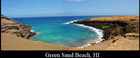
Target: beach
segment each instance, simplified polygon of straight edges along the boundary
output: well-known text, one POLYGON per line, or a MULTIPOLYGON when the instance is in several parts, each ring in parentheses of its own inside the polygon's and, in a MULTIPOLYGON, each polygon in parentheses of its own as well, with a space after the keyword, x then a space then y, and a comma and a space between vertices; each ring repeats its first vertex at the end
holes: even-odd
POLYGON ((38 41, 33 41, 29 39, 27 39, 36 34, 31 31, 31 27, 29 27, 26 25, 22 25, 19 23, 12 22, 13 26, 15 27, 9 27, 9 25, 6 24, 10 22, 10 24, 11 24, 11 20, 3 19, 5 21, 2 21, 3 25, 3 30, 1 30, 1 46, 2 50, 139 50, 139 29, 139 25, 132 22, 134 22, 138 23, 139 22, 139 18, 136 16, 132 16, 125 17, 127 16, 123 16, 121 17, 104 17, 104 19, 102 18, 95 18, 87 20, 83 20, 75 21, 68 23, 65 24, 75 24, 83 27, 83 26, 87 28, 91 29, 95 31, 96 30, 96 32, 99 36, 100 35, 98 39, 102 39, 97 42, 98 43, 88 42, 90 43, 85 46, 81 47, 72 47, 68 46, 60 45, 49 43, 38 41), (116 29, 122 26, 128 29, 126 31, 122 31, 122 29, 116 29), (129 24, 123 25, 116 25, 118 24, 118 20, 120 21, 119 24, 123 24, 127 23, 129 24), (116 26, 112 28, 108 28, 111 26, 116 26), (130 27, 137 28, 135 29, 131 29, 130 27), (106 23, 108 26, 109 27, 104 26, 106 23), (118 35, 112 35, 112 31, 113 33, 118 35), (113 23, 115 22, 115 24, 113 24, 112 25, 112 21, 113 19, 113 23), (22 33, 22 31, 25 31, 25 33, 22 33), (96 22, 96 26, 94 25, 96 22), (99 26, 103 26, 102 28, 99 26), (92 23, 92 26, 90 25, 92 23), (97 31, 101 30, 100 31, 100 32, 97 31), (7 26, 8 26, 8 27, 4 27, 7 26), (19 26, 17 27, 14 26, 19 26), (24 28, 27 27, 29 28, 24 28), (127 28, 129 27, 130 29, 127 28), (4 29, 7 28, 9 29, 4 29), (107 32, 109 31, 110 33, 107 32), (122 33, 119 32, 121 31, 122 33), (116 22, 117 20, 117 24, 116 22), (89 24, 87 23, 91 23, 89 24), (95 29, 96 27, 97 29, 95 29), (102 33, 101 31, 102 29, 102 33), (117 19, 114 19, 115 18, 117 19), (120 18, 122 19, 119 19, 120 18), (125 19, 127 20, 124 20, 125 19), (132 19, 134 20, 131 20, 132 19), (111 23, 110 22, 111 20, 111 23), (113 31, 114 30, 116 31, 113 31), (109 35, 106 35, 107 34, 109 35))
POLYGON ((124 39, 123 38, 120 40, 116 42, 118 43, 113 43, 112 45, 112 41, 114 40, 109 40, 99 43, 87 46, 83 48, 70 47, 66 46, 51 44, 38 41, 34 41, 23 38, 18 37, 15 35, 10 34, 6 33, 2 33, 1 36, 2 36, 1 39, 1 50, 4 51, 16 50, 14 51, 18 50, 16 51, 21 50, 139 50, 139 38, 138 38, 134 40, 124 39))
POLYGON ((34 41, 19 37, 18 37, 15 35, 8 33, 2 33, 1 36, 2 36, 1 39, 1 49, 4 50, 68 50, 71 48, 66 46, 57 45, 46 43, 45 43, 38 41, 34 41))

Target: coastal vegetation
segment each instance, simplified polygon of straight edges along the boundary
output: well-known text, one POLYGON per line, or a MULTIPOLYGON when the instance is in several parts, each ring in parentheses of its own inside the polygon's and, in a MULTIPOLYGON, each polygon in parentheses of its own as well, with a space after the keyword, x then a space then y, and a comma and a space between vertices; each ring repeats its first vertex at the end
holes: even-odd
POLYGON ((103 30, 105 28, 108 28, 108 26, 102 26, 103 30))

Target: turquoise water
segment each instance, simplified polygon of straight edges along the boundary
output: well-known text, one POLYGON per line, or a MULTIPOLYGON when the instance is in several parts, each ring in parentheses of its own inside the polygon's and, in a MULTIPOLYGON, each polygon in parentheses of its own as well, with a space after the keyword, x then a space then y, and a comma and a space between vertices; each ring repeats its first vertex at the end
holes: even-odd
POLYGON ((32 27, 32 31, 36 32, 38 34, 30 38, 31 40, 36 41, 41 41, 43 42, 55 44, 68 46, 75 47, 79 47, 87 44, 89 42, 87 41, 93 40, 97 41, 95 40, 98 39, 98 34, 96 34, 96 32, 90 30, 90 29, 83 27, 72 24, 64 24, 64 23, 75 20, 80 20, 99 17, 105 17, 103 16, 63 16, 59 17, 36 17, 20 18, 11 18, 23 24, 27 25, 31 25, 32 27))

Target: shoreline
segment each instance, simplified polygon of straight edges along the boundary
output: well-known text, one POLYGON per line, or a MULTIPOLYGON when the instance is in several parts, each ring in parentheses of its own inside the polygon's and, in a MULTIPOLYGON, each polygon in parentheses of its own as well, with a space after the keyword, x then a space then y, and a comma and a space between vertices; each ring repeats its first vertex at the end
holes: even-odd
POLYGON ((92 31, 96 32, 98 35, 98 39, 95 39, 99 41, 93 42, 94 40, 93 38, 93 41, 90 41, 84 45, 80 47, 76 47, 79 48, 83 48, 91 45, 95 43, 95 44, 98 43, 102 43, 100 42, 104 40, 103 37, 103 30, 98 29, 93 27, 82 24, 76 24, 72 22, 76 22, 80 20, 72 20, 74 21, 70 21, 63 24, 71 24, 83 27, 90 29, 92 31))
POLYGON ((2 36, 1 41, 1 45, 2 43, 1 48, 3 49, 1 49, 2 51, 13 50, 18 50, 16 51, 21 50, 33 50, 31 51, 38 50, 44 50, 42 51, 51 50, 71 50, 69 51, 74 50, 129 50, 133 51, 131 50, 137 50, 135 51, 139 50, 139 38, 132 40, 126 39, 128 38, 123 38, 117 41, 118 42, 122 41, 121 42, 123 43, 117 43, 119 46, 116 47, 116 43, 112 43, 112 42, 111 38, 110 40, 106 40, 100 43, 94 44, 93 44, 90 46, 89 46, 82 48, 72 47, 60 45, 53 44, 41 42, 42 41, 34 41, 27 39, 19 37, 16 36, 16 35, 9 33, 1 33, 2 36), (120 45, 121 44, 122 44, 124 45, 120 45), (119 47, 121 46, 121 48, 119 47), (131 46, 132 45, 134 46, 131 46))
MULTIPOLYGON (((87 45, 79 48, 77 47, 71 47, 62 45, 58 45, 46 43, 39 41, 33 41, 23 37, 19 36, 15 35, 17 34, 12 33, 2 32, 4 30, 1 30, 1 34, 2 50, 113 50, 111 49, 118 50, 140 50, 138 49, 139 47, 139 29, 136 28, 139 28, 139 25, 136 23, 139 23, 139 18, 133 16, 128 19, 126 19, 126 17, 122 19, 123 18, 119 19, 119 20, 123 22, 119 22, 119 24, 127 23, 129 24, 124 26, 118 25, 120 26, 114 26, 114 25, 118 24, 118 19, 119 18, 110 17, 106 19, 98 18, 92 18, 89 20, 76 20, 64 23, 65 24, 73 24, 79 26, 80 26, 91 29, 93 31, 95 31, 100 35, 99 38, 103 41, 100 41, 101 43, 96 42, 98 43, 94 44, 96 43, 87 43, 87 45), (116 32, 115 33, 119 34, 119 35, 112 37, 114 38, 108 39, 107 37, 105 38, 100 38, 101 37, 105 36, 112 35, 111 33, 103 34, 103 32, 113 31, 114 30, 116 31, 117 28, 118 27, 126 27, 124 28, 128 31, 124 31, 122 32, 125 32, 124 35, 120 35, 122 34, 118 33, 118 31, 116 32), (103 25, 108 24, 108 28, 105 26, 103 25), (112 18, 115 20, 110 20, 110 18, 112 18), (136 29, 132 29, 134 26, 136 29), (115 40, 114 44, 113 42, 112 44, 113 40, 115 40), (111 26, 116 27, 114 28, 111 27, 111 26), (105 27, 108 29, 104 29, 105 27), (94 27, 95 25, 95 29, 94 27), (110 26, 111 28, 109 28, 110 26), (101 29, 102 27, 103 29, 101 29), (128 33, 129 31, 129 35, 128 33), (116 39, 117 37, 117 41, 116 39), (104 39, 104 41, 102 40, 104 39), (114 23, 115 21, 115 24, 114 23), (99 29, 96 29, 97 28, 99 29)), ((3 20, 3 23, 14 23, 16 22, 12 22, 8 18, 6 22, 4 18, 3 20)), ((12 31, 10 30, 15 31, 12 29, 17 29, 15 28, 11 29, 8 30, 12 31)), ((121 31, 123 30, 119 29, 119 31, 121 31)), ((123 17, 125 16, 120 16, 123 17)), ((15 25, 10 25, 13 26, 15 25)), ((4 27, 3 29, 5 30, 4 27)), ((1 18, 3 18, 2 16, 1 18)), ((106 18, 105 16, 104 18, 106 18)), ((27 30, 29 30, 28 28, 27 30)))
POLYGON ((67 46, 59 45, 54 44, 46 43, 39 41, 34 41, 20 37, 16 36, 15 34, 7 33, 1 33, 2 37, 1 38, 1 50, 68 50, 76 47, 71 47, 67 46))

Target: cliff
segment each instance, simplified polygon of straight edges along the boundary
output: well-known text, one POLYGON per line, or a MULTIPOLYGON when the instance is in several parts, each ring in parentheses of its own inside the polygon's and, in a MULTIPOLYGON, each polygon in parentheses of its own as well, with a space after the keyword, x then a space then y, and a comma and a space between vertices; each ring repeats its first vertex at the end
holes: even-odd
POLYGON ((103 30, 104 32, 103 31, 104 35, 103 37, 105 40, 112 39, 116 36, 120 35, 125 37, 125 34, 130 33, 134 33, 138 34, 139 32, 139 16, 111 16, 113 17, 108 17, 94 18, 86 20, 80 20, 72 23, 77 24, 83 24, 89 26, 95 27, 95 28, 103 30))
POLYGON ((1 16, 1 33, 10 33, 15 34, 19 37, 26 38, 28 39, 32 36, 36 34, 35 32, 31 32, 31 26, 27 25, 24 25, 7 17, 2 15, 1 16))
POLYGON ((8 18, 4 16, 1 16, 1 44, 2 50, 132 50, 139 50, 139 16, 116 16, 110 17, 96 18, 85 20, 84 20, 73 22, 75 24, 83 24, 85 25, 94 27, 100 29, 104 31, 104 39, 106 39, 106 40, 100 43, 93 44, 83 48, 69 47, 60 45, 56 45, 47 43, 45 43, 38 41, 33 41, 25 39, 25 38, 29 38, 36 34, 33 32, 31 32, 31 26, 27 25, 24 25, 20 23, 8 18), (113 40, 116 40, 114 43, 113 40))

